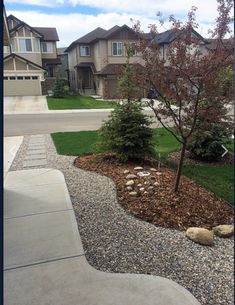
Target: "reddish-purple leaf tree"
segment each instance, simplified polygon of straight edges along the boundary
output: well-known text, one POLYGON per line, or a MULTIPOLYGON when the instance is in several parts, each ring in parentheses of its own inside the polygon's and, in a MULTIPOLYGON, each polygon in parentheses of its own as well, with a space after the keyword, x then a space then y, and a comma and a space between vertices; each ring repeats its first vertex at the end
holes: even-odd
POLYGON ((199 117, 203 115, 207 117, 207 122, 217 122, 222 121, 229 122, 228 111, 227 106, 231 103, 233 91, 231 82, 223 91, 225 79, 225 72, 233 66, 233 38, 224 38, 230 33, 229 26, 231 19, 230 15, 233 4, 232 0, 218 0, 218 8, 219 16, 216 20, 216 28, 210 32, 213 39, 213 48, 210 39, 210 43, 195 31, 198 26, 196 22, 195 14, 196 8, 193 6, 188 15, 187 21, 183 23, 170 16, 169 20, 171 24, 171 28, 170 33, 172 38, 169 44, 163 46, 161 43, 161 35, 158 34, 156 25, 151 26, 152 39, 147 41, 145 35, 140 29, 140 24, 138 21, 134 26, 134 30, 138 33, 140 38, 136 46, 137 51, 141 53, 145 63, 144 68, 144 73, 139 74, 137 81, 142 88, 149 89, 151 86, 157 90, 157 101, 150 100, 149 105, 152 109, 157 119, 165 129, 167 129, 181 144, 181 153, 178 165, 174 188, 174 192, 178 192, 181 173, 187 145, 198 124, 199 117), (166 118, 170 118, 174 128, 166 123, 166 118))

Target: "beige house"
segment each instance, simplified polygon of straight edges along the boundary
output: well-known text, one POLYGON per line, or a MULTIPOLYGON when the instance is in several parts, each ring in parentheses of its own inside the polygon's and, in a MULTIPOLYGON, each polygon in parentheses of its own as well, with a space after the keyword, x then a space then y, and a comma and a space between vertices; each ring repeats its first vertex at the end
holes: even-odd
MULTIPOLYGON (((96 94, 105 97, 112 98, 116 96, 117 83, 117 71, 126 61, 126 57, 125 44, 130 44, 135 42, 137 38, 135 32, 126 25, 121 26, 123 27, 115 26, 109 30, 105 30, 100 27, 71 43, 69 47, 65 50, 68 54, 69 78, 71 88, 85 94, 96 94)), ((141 57, 136 55, 131 58, 131 64, 143 64, 141 57)))
POLYGON ((4 96, 31 95, 38 95, 47 94, 47 90, 51 90, 54 84, 55 79, 60 61, 57 56, 56 43, 59 40, 57 32, 55 28, 46 28, 32 27, 12 15, 7 17, 4 11, 4 27, 6 32, 3 36, 9 39, 4 39, 4 96))
MULTIPOLYGON (((115 26, 109 30, 105 30, 100 27, 71 43, 69 47, 65 50, 68 54, 69 79, 71 88, 83 94, 96 94, 106 98, 111 98, 116 96, 116 91, 118 82, 117 77, 119 69, 126 61, 126 56, 125 45, 134 43, 137 39, 136 33, 126 25, 120 26, 115 26)), ((170 43, 175 40, 177 33, 174 31, 170 30, 159 34, 153 38, 151 33, 145 33, 145 39, 150 42, 156 40, 161 46, 162 57, 167 60, 167 50, 170 43)), ((201 51, 206 52, 207 48, 208 42, 194 30, 192 30, 192 35, 196 36, 201 41, 200 46, 201 51)), ((145 65, 140 55, 141 54, 135 54, 131 59, 131 64, 145 65)))

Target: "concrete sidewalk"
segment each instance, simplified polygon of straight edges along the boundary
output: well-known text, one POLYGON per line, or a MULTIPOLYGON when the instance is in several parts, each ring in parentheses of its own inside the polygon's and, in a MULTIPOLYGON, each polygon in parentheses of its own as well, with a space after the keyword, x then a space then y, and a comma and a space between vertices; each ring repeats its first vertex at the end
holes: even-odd
POLYGON ((70 198, 63 175, 60 171, 52 169, 34 169, 30 170, 14 171, 8 172, 5 180, 4 201, 4 287, 4 305, 11 305, 129 305, 199 305, 196 299, 184 288, 172 281, 158 276, 126 274, 112 274, 98 271, 91 267, 86 260, 70 198))

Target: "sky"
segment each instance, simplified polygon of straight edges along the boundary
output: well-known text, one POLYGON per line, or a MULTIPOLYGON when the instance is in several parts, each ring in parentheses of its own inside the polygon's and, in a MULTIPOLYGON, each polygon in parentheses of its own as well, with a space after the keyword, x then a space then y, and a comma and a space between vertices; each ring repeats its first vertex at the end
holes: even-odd
POLYGON ((217 0, 122 0, 5 0, 4 2, 7 15, 11 14, 33 27, 56 27, 59 37, 58 47, 67 47, 75 40, 79 38, 98 27, 101 27, 107 30, 115 25, 122 26, 124 23, 131 27, 133 23, 131 19, 135 21, 139 19, 142 31, 149 32, 148 26, 151 24, 156 24, 158 20, 157 13, 162 12, 162 17, 165 21, 163 27, 158 27, 158 31, 162 32, 169 29, 168 19, 170 15, 174 15, 176 19, 185 20, 188 12, 193 5, 198 8, 196 12, 198 26, 197 31, 206 38, 209 38, 208 29, 212 29, 215 25, 215 20, 217 16, 217 0))

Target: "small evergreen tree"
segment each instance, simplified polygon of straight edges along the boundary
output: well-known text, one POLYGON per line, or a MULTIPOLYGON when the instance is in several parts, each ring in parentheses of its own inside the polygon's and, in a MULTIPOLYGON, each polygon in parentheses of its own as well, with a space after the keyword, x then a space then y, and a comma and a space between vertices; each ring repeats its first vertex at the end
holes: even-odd
POLYGON ((58 98, 63 98, 65 95, 65 90, 64 86, 65 88, 64 80, 62 79, 57 78, 55 84, 53 92, 53 97, 58 98))
POLYGON ((153 131, 150 127, 151 121, 149 116, 143 114, 141 106, 138 103, 130 102, 123 105, 119 105, 111 114, 111 116, 109 120, 105 122, 101 128, 100 133, 101 140, 98 146, 100 151, 113 152, 115 153, 120 161, 125 162, 132 160, 143 160, 144 158, 154 156, 154 148, 152 142, 153 131))
POLYGON ((97 146, 100 151, 105 152, 114 152, 120 161, 125 162, 132 160, 141 160, 154 155, 154 148, 152 142, 153 132, 150 126, 152 122, 149 116, 143 114, 141 104, 136 101, 140 100, 139 90, 136 81, 134 68, 130 63, 130 58, 133 54, 133 50, 131 46, 126 46, 127 54, 126 63, 121 77, 119 80, 119 94, 122 98, 127 99, 127 103, 120 105, 112 112, 109 120, 104 123, 100 130, 100 136, 101 140, 97 146))

